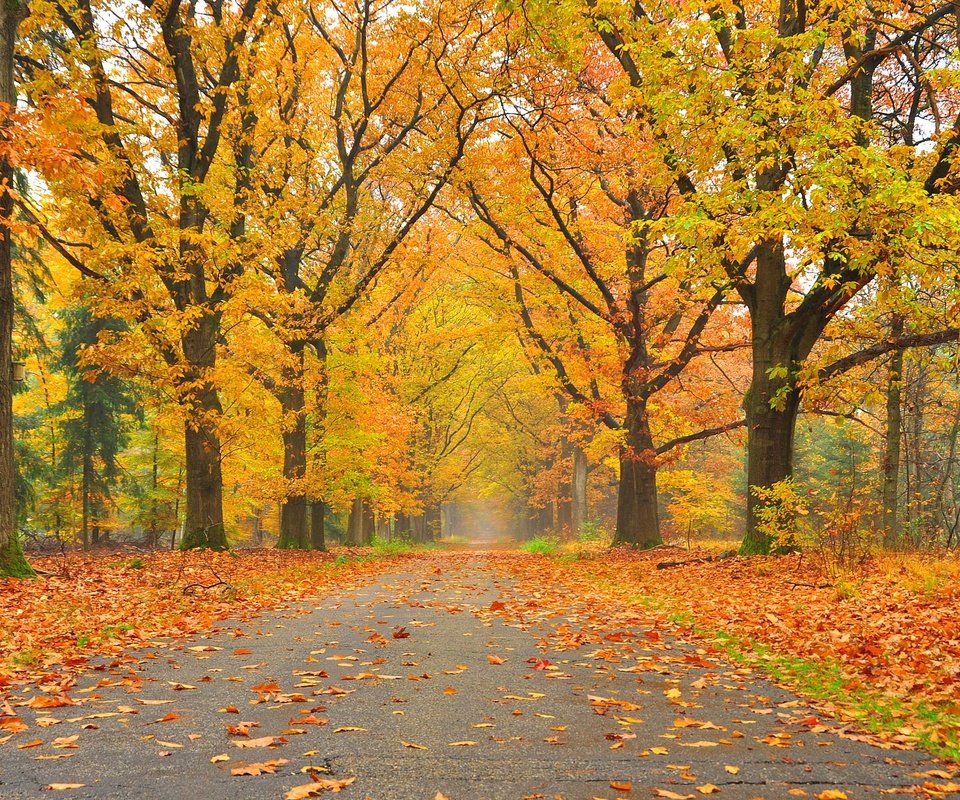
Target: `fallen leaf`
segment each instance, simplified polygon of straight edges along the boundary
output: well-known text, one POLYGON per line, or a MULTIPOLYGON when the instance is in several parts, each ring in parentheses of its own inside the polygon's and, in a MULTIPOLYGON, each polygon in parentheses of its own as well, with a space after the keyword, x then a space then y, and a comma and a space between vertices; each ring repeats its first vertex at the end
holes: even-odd
POLYGON ((356 780, 355 776, 343 779, 327 779, 314 777, 311 783, 295 787, 288 791, 284 796, 284 800, 304 800, 307 798, 318 797, 324 791, 330 791, 333 793, 338 793, 343 789, 352 784, 356 780))
POLYGON ((402 745, 407 748, 419 750, 426 750, 429 749, 425 746, 411 742, 405 741, 401 741, 402 745))
POLYGON ((720 789, 716 785, 709 783, 695 787, 700 794, 706 795, 719 793, 720 789))
POLYGON ((268 736, 254 739, 247 739, 231 740, 232 745, 242 748, 247 748, 268 747, 278 743, 286 743, 281 737, 268 736))
POLYGON ((78 783, 51 783, 46 786, 47 790, 57 791, 84 788, 86 784, 78 783))
POLYGON ((275 774, 279 767, 290 762, 286 759, 275 759, 269 761, 253 763, 243 766, 236 767, 231 769, 231 775, 236 776, 258 776, 264 774, 275 774))
POLYGON ((17 745, 17 749, 27 749, 43 745, 44 744, 43 740, 39 739, 34 739, 27 742, 17 745))
POLYGON ((501 657, 493 654, 488 654, 487 659, 490 664, 497 665, 501 665, 507 662, 507 659, 501 657))

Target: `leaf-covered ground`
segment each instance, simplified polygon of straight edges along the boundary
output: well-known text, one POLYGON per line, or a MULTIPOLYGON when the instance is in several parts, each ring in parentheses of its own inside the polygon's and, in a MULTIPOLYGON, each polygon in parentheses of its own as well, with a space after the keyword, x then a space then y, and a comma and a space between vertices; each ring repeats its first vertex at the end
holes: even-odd
POLYGON ((525 582, 538 581, 548 592, 586 596, 601 594, 602 603, 637 604, 659 611, 683 627, 690 628, 732 658, 753 664, 815 699, 837 716, 857 719, 874 728, 960 759, 960 563, 955 558, 925 563, 912 559, 863 563, 852 573, 837 577, 808 556, 707 560, 711 553, 668 548, 647 552, 623 550, 555 557, 510 558, 507 569, 525 582), (686 562, 659 570, 658 563, 686 562))
MULTIPOLYGON (((867 800, 892 795, 938 798, 960 794, 957 765, 910 750, 910 735, 869 736, 763 679, 751 668, 725 660, 723 648, 664 607, 620 594, 600 568, 606 559, 560 560, 503 552, 426 553, 412 558, 341 562, 320 556, 243 554, 244 567, 230 557, 188 557, 198 572, 162 586, 173 594, 167 621, 181 620, 177 636, 131 638, 128 643, 152 642, 95 661, 86 675, 52 662, 44 679, 22 674, 0 691, 0 797, 31 800, 54 792, 81 800, 144 796, 164 800, 203 795, 210 800, 294 800, 338 794, 349 800, 611 800, 648 797, 688 800, 703 796, 748 800, 806 797, 818 800, 867 800), (235 583, 208 618, 179 606, 184 586, 220 577, 235 583), (255 615, 254 597, 287 606, 255 615), (230 617, 218 625, 212 614, 230 617)), ((636 588, 637 556, 612 555, 616 586, 636 588)), ((37 590, 48 578, 33 583, 31 601, 64 599, 37 590)), ((127 599, 118 587, 109 596, 121 610, 127 599)), ((125 587, 134 597, 148 585, 143 579, 125 587)), ((120 640, 104 639, 98 644, 119 649, 120 640)), ((92 570, 132 568, 96 563, 92 570)), ((105 615, 109 601, 95 605, 105 615)))
POLYGON ((91 656, 116 654, 128 647, 149 644, 159 637, 179 638, 210 629, 216 620, 228 618, 245 619, 254 613, 326 593, 335 588, 345 591, 380 571, 391 562, 362 551, 340 550, 337 554, 267 550, 249 550, 230 553, 161 551, 149 554, 71 554, 38 558, 32 561, 40 576, 35 580, 0 580, 0 689, 16 680, 42 680, 53 668, 60 674, 80 671, 91 656))

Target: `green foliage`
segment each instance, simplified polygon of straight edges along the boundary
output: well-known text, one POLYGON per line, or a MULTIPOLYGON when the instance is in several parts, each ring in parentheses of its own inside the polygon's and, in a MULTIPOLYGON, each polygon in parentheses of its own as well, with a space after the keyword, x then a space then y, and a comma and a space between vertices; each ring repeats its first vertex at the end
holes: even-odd
POLYGON ((557 539, 551 537, 537 536, 521 544, 519 549, 525 552, 544 555, 553 555, 557 550, 559 543, 557 539))
POLYGON ((372 542, 371 546, 376 553, 383 555, 400 555, 412 552, 418 549, 408 538, 403 537, 386 540, 375 537, 372 542))
POLYGON ((65 417, 62 423, 64 441, 57 466, 61 480, 70 475, 77 475, 86 518, 96 525, 104 520, 113 504, 113 495, 121 475, 119 455, 128 443, 128 435, 140 413, 131 388, 126 382, 102 370, 88 368, 84 361, 84 351, 98 343, 102 336, 121 331, 126 327, 120 321, 95 317, 89 308, 81 305, 66 310, 63 315, 65 326, 61 336, 61 352, 58 365, 68 379, 67 394, 59 410, 65 417))
POLYGON ((801 541, 802 519, 808 515, 807 505, 804 497, 798 492, 793 479, 786 479, 768 487, 751 487, 759 506, 757 513, 758 523, 757 528, 768 544, 770 550, 777 552, 785 552, 799 548, 801 541))
POLYGON ((599 521, 593 520, 586 520, 583 524, 577 538, 580 543, 607 542, 612 538, 610 534, 602 525, 599 521))

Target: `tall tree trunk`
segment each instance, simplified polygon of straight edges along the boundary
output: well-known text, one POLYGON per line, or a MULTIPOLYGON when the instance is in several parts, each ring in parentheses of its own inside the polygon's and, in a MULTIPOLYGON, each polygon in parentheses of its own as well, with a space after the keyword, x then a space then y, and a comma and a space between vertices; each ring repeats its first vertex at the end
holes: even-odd
POLYGON ((657 487, 657 465, 650 428, 645 397, 628 397, 625 425, 627 432, 626 442, 620 453, 620 481, 618 490, 617 517, 614 544, 628 544, 636 547, 647 548, 663 544, 660 532, 657 487))
POLYGON ((582 531, 587 515, 586 495, 587 485, 587 461, 585 453, 579 445, 573 445, 573 467, 571 485, 572 502, 571 507, 571 532, 573 536, 579 535, 582 531))
POLYGON ((396 537, 403 540, 411 538, 410 516, 402 512, 398 512, 395 517, 394 531, 396 537))
POLYGON ((758 495, 793 476, 794 434, 800 403, 800 392, 794 377, 798 361, 787 346, 772 335, 757 337, 755 333, 752 381, 745 402, 747 429, 747 525, 740 552, 747 555, 769 553, 774 539, 764 523, 769 514, 770 502, 758 495))
POLYGON ((158 466, 159 436, 158 432, 155 428, 152 455, 151 509, 149 533, 149 547, 153 548, 157 548, 159 544, 159 515, 158 498, 157 494, 158 488, 159 464, 158 466))
MULTIPOLYGON (((314 424, 314 433, 318 446, 317 456, 314 467, 318 475, 323 476, 326 462, 326 455, 323 442, 327 413, 328 391, 327 357, 328 353, 326 343, 321 336, 312 342, 317 360, 317 407, 314 424)), ((326 551, 325 532, 325 515, 326 505, 324 500, 313 498, 310 520, 310 545, 312 549, 326 551)), ((306 440, 304 444, 306 451, 306 440)))
POLYGON ((222 550, 228 548, 223 517, 221 450, 218 429, 222 409, 212 373, 216 362, 216 338, 219 327, 219 316, 207 314, 182 337, 183 352, 188 368, 185 400, 191 412, 185 425, 186 518, 182 549, 207 548, 222 550))
MULTIPOLYGON (((774 539, 764 525, 771 515, 770 503, 758 494, 793 476, 794 432, 801 399, 797 375, 833 313, 828 306, 814 305, 787 313, 787 301, 791 283, 782 239, 770 239, 758 245, 756 259, 756 276, 750 296, 752 359, 751 384, 744 402, 747 432, 747 524, 740 550, 742 554, 764 554, 769 552, 774 539)), ((776 510, 778 524, 790 524, 791 512, 776 510)), ((781 185, 773 178, 766 176, 775 186, 781 185)))
MULTIPOLYGON (((13 200, 7 189, 12 185, 13 167, 6 155, 6 148, 0 145, 0 577, 7 576, 26 577, 34 574, 23 556, 16 529, 16 511, 12 398, 13 378, 12 355, 12 338, 14 311, 12 264, 12 238, 10 226, 13 216, 13 200)), ((26 3, 21 0, 0 0, 0 144, 5 145, 10 136, 7 112, 16 108, 16 90, 14 80, 14 53, 18 27, 27 12, 26 3)))
POLYGON ((573 448, 568 438, 564 435, 561 440, 561 452, 560 456, 562 468, 559 470, 561 477, 558 489, 558 495, 556 499, 556 517, 554 525, 555 529, 563 535, 568 535, 572 533, 572 487, 566 471, 566 466, 570 461, 573 448))
POLYGON ((372 545, 375 532, 375 518, 372 505, 369 499, 363 499, 361 506, 361 514, 360 543, 364 545, 372 545))
POLYGON ((426 506, 424 517, 425 537, 427 541, 437 541, 440 537, 440 532, 442 521, 441 504, 432 502, 426 506))
POLYGON ((326 551, 325 534, 325 502, 316 500, 310 504, 310 543, 311 549, 322 551, 326 551))
MULTIPOLYGON (((90 539, 90 491, 92 467, 90 455, 87 450, 86 441, 82 458, 81 481, 81 541, 83 550, 89 550, 91 542, 90 539)), ((85 435, 86 440, 89 436, 85 435)))
POLYGON ((418 543, 424 543, 426 540, 426 535, 425 514, 418 514, 410 516, 410 521, 411 541, 418 543))
POLYGON ((363 531, 364 503, 362 498, 354 498, 351 505, 348 520, 346 536, 346 544, 350 546, 360 546, 363 542, 363 531))
POLYGON ((284 501, 281 508, 280 533, 277 544, 277 548, 306 549, 311 543, 307 517, 307 501, 304 485, 307 463, 306 457, 307 445, 305 406, 305 393, 303 381, 304 352, 302 343, 292 346, 292 355, 295 361, 294 366, 284 371, 283 385, 279 387, 278 396, 281 405, 284 449, 283 476, 287 486, 284 501))
POLYGON ((554 523, 553 504, 543 506, 536 509, 536 516, 534 530, 534 536, 538 536, 546 532, 551 529, 554 523))
MULTIPOLYGON (((899 542, 898 517, 899 479, 901 460, 901 431, 902 419, 901 388, 903 373, 904 350, 898 349, 893 352, 890 362, 886 398, 886 421, 885 450, 883 464, 883 486, 882 493, 884 544, 887 548, 895 548, 899 542)), ((903 318, 897 314, 891 325, 891 337, 896 338, 903 334, 903 318)))

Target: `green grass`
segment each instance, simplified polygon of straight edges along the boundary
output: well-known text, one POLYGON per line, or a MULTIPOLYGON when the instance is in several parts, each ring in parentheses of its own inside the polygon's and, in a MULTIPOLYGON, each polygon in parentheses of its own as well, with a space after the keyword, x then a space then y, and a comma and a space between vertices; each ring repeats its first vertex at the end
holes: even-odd
POLYGON ((559 544, 557 540, 549 537, 539 536, 522 543, 518 548, 525 552, 546 555, 552 555, 557 551, 559 544))

